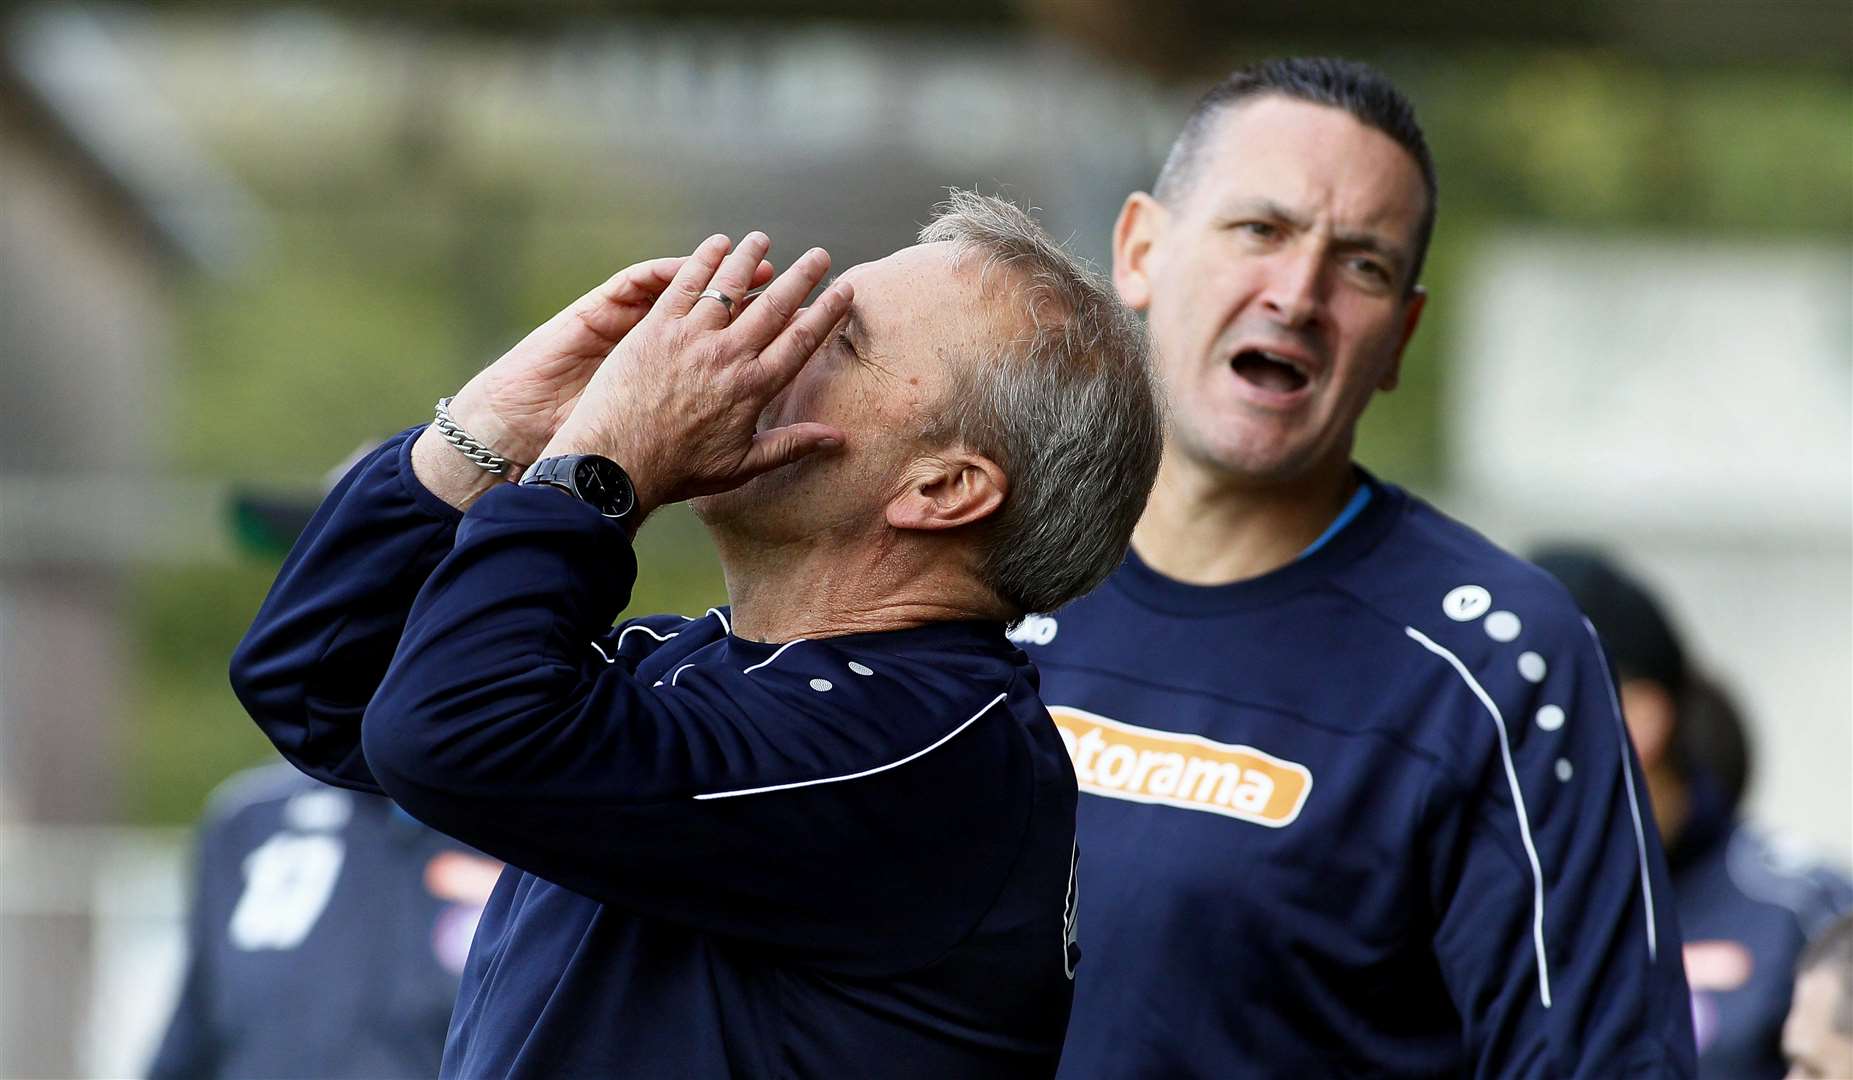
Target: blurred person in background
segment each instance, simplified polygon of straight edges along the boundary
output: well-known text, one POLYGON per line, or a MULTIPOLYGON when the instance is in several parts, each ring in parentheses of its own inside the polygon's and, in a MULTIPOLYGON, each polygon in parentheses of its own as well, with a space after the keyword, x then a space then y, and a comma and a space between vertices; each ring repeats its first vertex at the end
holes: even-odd
POLYGON ((1702 672, 1688 671, 1686 691, 1679 702, 1679 720, 1675 730, 1677 744, 1694 767, 1703 769, 1718 786, 1728 810, 1735 814, 1747 791, 1755 762, 1745 721, 1736 703, 1724 686, 1702 672))
POLYGON ((1749 826, 1736 815, 1747 753, 1731 752, 1748 741, 1727 731, 1738 724, 1736 707, 1716 681, 1695 674, 1685 642, 1654 593, 1602 552, 1585 546, 1555 545, 1539 550, 1533 561, 1562 581, 1595 626, 1612 663, 1624 718, 1643 766, 1655 818, 1666 843, 1692 1001, 1701 1076, 1718 1080, 1759 1080, 1783 1076, 1783 1018, 1788 1014, 1796 960, 1807 942, 1838 914, 1853 907, 1853 883, 1809 858, 1800 846, 1749 826), (1730 774, 1722 783, 1714 769, 1730 774))
POLYGON ((820 248, 806 253, 748 305, 747 290, 772 276, 766 235, 709 238, 692 256, 632 266, 555 317, 439 405, 437 424, 398 436, 347 475, 299 541, 232 662, 239 697, 289 760, 332 784, 386 792, 421 819, 508 861, 476 934, 441 1068, 444 1076, 732 1076, 1029 1077, 1054 1073, 1074 978, 1074 773, 1006 622, 1084 592, 1118 565, 1158 464, 1159 412, 1140 329, 1108 289, 1009 203, 961 193, 922 231, 920 244, 851 270, 802 307, 829 264, 820 248), (693 619, 657 615, 612 626, 638 573, 629 538, 655 506, 691 497, 720 554, 733 606, 693 619))
MULTIPOLYGON (((502 865, 414 820, 385 797, 322 785, 283 763, 243 771, 224 782, 212 796, 197 834, 185 973, 169 1026, 148 1072, 152 1080, 208 1080, 237 1077, 304 1076, 354 1079, 435 1075, 473 931, 502 865)), ((276 492, 238 492, 232 501, 234 532, 239 548, 265 558, 281 557, 314 513, 315 501, 276 492)), ((324 493, 379 441, 363 444, 327 475, 324 493)))
POLYGON ((1783 1052, 1789 1063, 1788 1080, 1844 1080, 1853 1076, 1853 916, 1842 916, 1809 942, 1797 962, 1793 1003, 1782 1031, 1783 1052))
POLYGON ((185 976, 172 1019, 148 1072, 152 1080, 295 1076, 360 1080, 435 1075, 474 928, 501 866, 414 820, 383 797, 329 787, 279 763, 235 775, 214 793, 198 835, 185 976))
POLYGON ((1351 460, 1356 424, 1376 392, 1391 389, 1427 298, 1417 285, 1437 210, 1433 163, 1409 103, 1379 72, 1344 60, 1291 59, 1240 70, 1208 92, 1185 122, 1152 192, 1128 197, 1114 231, 1114 278, 1124 301, 1145 313, 1170 405, 1162 470, 1125 564, 1099 589, 1062 611, 1026 620, 1016 635, 1038 666, 1079 775, 1080 933, 1088 956, 1061 1069, 1070 1078, 1151 1076, 1600 1077, 1691 1075, 1693 1041, 1665 866, 1597 646, 1559 584, 1351 460))

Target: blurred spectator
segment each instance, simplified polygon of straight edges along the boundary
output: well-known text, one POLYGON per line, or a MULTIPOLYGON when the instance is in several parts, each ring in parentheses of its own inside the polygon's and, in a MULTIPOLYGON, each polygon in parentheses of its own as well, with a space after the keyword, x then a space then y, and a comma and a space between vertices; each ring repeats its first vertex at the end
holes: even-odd
POLYGON ((1689 672, 1686 689, 1679 707, 1679 721, 1674 734, 1675 747, 1694 768, 1704 770, 1717 784, 1729 809, 1734 813, 1742 801, 1753 772, 1754 761, 1744 720, 1733 699, 1722 685, 1704 673, 1689 672))
POLYGON ((280 764, 240 773, 220 787, 211 800, 199 837, 187 967, 178 1005, 149 1072, 152 1080, 211 1080, 222 1077, 372 1078, 430 1076, 437 1072, 461 972, 483 904, 501 866, 414 821, 385 798, 328 787, 280 764))
MULTIPOLYGON (((175 1012, 150 1070, 151 1080, 212 1080, 224 1077, 382 1078, 437 1075, 462 970, 480 914, 502 865, 417 822, 386 798, 327 786, 279 763, 238 774, 220 786, 209 803, 198 837, 186 973, 175 1012)), ((239 548, 256 555, 281 558, 307 523, 320 497, 263 491, 236 491, 231 499, 231 525, 239 548)), ((364 443, 323 479, 326 491, 376 442, 364 443)))
POLYGON ((1720 686, 1691 670, 1684 644, 1658 602, 1646 588, 1594 549, 1561 545, 1538 552, 1533 559, 1568 587, 1601 636, 1613 667, 1624 718, 1643 765, 1657 823, 1667 848, 1693 1004, 1701 1076, 1721 1080, 1756 1080, 1783 1076, 1783 1021, 1789 1010, 1792 973, 1807 940, 1841 912, 1853 908, 1853 882, 1811 861, 1792 844, 1754 829, 1735 817, 1735 808, 1748 776, 1749 746, 1735 706, 1720 686))
POLYGON ((1807 946, 1798 961, 1793 1004, 1783 1030, 1783 1052, 1790 1062, 1788 1080, 1818 1080, 1853 1077, 1853 916, 1845 916, 1833 923, 1807 946))

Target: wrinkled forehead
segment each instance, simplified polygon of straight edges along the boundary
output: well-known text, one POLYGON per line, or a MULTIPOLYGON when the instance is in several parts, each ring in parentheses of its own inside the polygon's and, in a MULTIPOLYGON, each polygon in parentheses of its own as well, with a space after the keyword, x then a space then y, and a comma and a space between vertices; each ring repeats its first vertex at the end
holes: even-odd
POLYGON ((1412 155, 1389 135, 1363 122, 1344 109, 1276 95, 1267 95, 1226 107, 1207 134, 1190 196, 1194 205, 1209 212, 1233 202, 1266 198, 1307 210, 1328 209, 1352 225, 1398 230, 1412 236, 1426 210, 1428 198, 1420 168, 1412 155))

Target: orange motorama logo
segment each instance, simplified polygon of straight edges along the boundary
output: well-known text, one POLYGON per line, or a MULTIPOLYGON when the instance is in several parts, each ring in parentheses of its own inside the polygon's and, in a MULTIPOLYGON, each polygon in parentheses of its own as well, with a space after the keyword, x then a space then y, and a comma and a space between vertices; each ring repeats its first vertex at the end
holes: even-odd
POLYGON ((1221 743, 1198 736, 1138 727, 1069 706, 1052 706, 1048 708, 1073 763, 1080 790, 1090 794, 1219 814, 1275 829, 1296 820, 1312 786, 1311 773, 1303 766, 1246 746, 1221 743))

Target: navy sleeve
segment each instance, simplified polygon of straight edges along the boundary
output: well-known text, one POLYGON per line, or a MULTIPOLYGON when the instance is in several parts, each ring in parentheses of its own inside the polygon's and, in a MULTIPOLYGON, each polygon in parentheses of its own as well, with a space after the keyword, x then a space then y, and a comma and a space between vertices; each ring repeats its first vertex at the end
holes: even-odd
POLYGON ((1028 827, 1030 764, 1011 724, 981 722, 1006 714, 1009 682, 981 688, 907 669, 902 658, 869 678, 814 679, 792 656, 742 671, 720 664, 693 664, 646 683, 625 663, 610 663, 587 644, 606 631, 633 583, 635 564, 622 530, 584 505, 555 491, 504 487, 472 506, 452 548, 419 595, 390 668, 364 719, 366 760, 392 797, 425 822, 519 868, 591 898, 701 930, 798 952, 848 971, 900 970, 929 962, 961 937, 992 902, 1028 827))
POLYGON ((409 453, 421 427, 393 437, 355 465, 322 504, 291 551, 252 626, 232 656, 231 675, 235 694, 285 758, 307 775, 330 784, 378 794, 380 790, 360 753, 362 713, 390 660, 417 590, 451 546, 461 514, 424 488, 413 476, 409 453))
POLYGON ((208 1080, 219 1075, 219 1038, 212 1015, 213 977, 211 966, 213 931, 210 918, 210 885, 217 870, 212 849, 213 822, 200 830, 195 852, 194 871, 187 923, 187 953, 182 985, 168 1026, 148 1070, 149 1080, 208 1080))
POLYGON ((1690 1013, 1669 880, 1639 768, 1620 718, 1608 672, 1595 637, 1567 602, 1545 597, 1524 612, 1500 612, 1487 623, 1445 624, 1407 633, 1431 654, 1421 661, 1438 665, 1437 720, 1456 727, 1461 769, 1438 780, 1430 801, 1437 811, 1427 843, 1436 920, 1435 947, 1445 981, 1462 1018, 1477 1077, 1691 1077, 1695 1070, 1690 1013))

